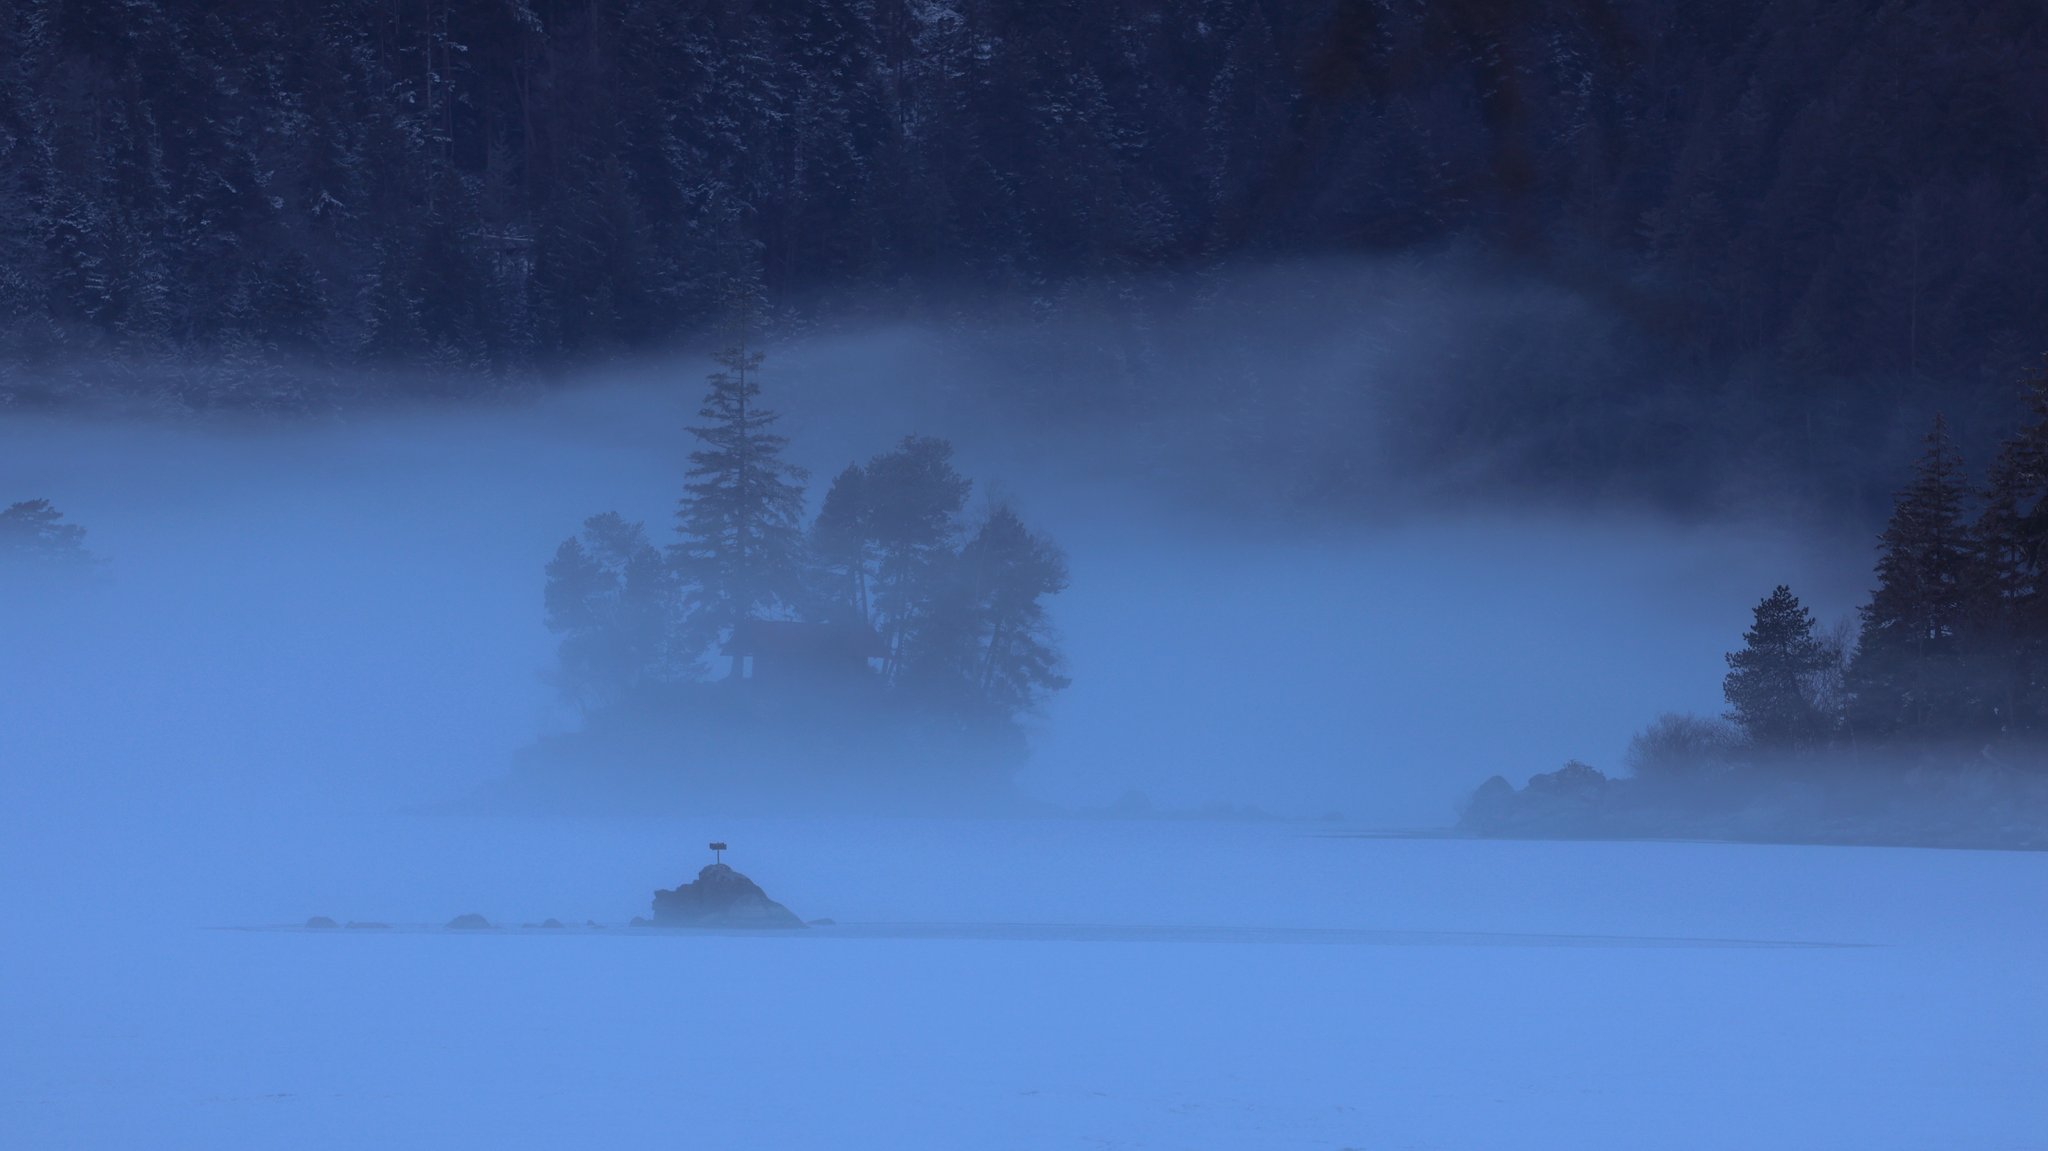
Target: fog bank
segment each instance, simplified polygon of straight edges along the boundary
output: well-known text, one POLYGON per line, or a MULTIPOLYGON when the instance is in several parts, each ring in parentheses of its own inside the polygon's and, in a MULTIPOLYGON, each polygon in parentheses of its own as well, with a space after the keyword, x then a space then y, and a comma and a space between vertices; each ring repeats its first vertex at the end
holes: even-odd
MULTIPOLYGON (((1168 811, 1224 804, 1382 825, 1441 825, 1476 779, 1498 771, 1515 779, 1573 756, 1615 766, 1630 731, 1665 709, 1718 710, 1719 654, 1737 642, 1753 599, 1779 581, 1795 582, 1825 619, 1859 595, 1866 558, 1778 525, 1667 522, 1640 508, 1544 514, 1501 500, 1439 497, 1405 509, 1309 514, 1253 463, 1209 479, 1239 488, 1240 500, 1210 509, 1176 482, 1185 462, 1153 472, 1139 432, 1075 434, 1017 419, 962 382, 978 369, 913 331, 851 337, 814 336, 771 353, 764 390, 814 481, 912 431, 955 439, 963 472, 980 479, 971 507, 1000 495, 1070 551, 1073 587, 1054 602, 1075 683, 1036 720, 1023 792, 1052 804, 1101 806, 1135 789, 1168 811)), ((514 403, 368 413, 317 423, 139 423, 15 416, 0 425, 0 493, 53 498, 106 562, 85 588, 17 590, 5 615, 4 748, 11 790, 83 803, 375 808, 446 801, 498 776, 519 747, 576 722, 543 681, 554 643, 540 622, 541 565, 585 515, 616 509, 666 542, 706 363, 679 358, 514 403)), ((1356 449, 1361 473, 1384 464, 1367 441, 1356 449)))

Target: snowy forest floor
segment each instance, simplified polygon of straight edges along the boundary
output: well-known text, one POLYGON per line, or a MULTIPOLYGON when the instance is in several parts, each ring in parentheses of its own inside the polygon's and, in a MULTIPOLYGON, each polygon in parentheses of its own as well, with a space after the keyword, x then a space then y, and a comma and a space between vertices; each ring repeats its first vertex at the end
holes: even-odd
POLYGON ((119 821, 27 832, 0 846, 8 942, 0 960, 0 1145, 29 1148, 519 1147, 944 1148, 2048 1148, 2047 855, 2032 853, 1340 836, 1287 825, 1091 821, 565 820, 379 816, 319 821, 277 816, 155 828, 119 821), (623 930, 654 890, 693 876, 712 838, 732 843, 727 859, 802 916, 839 924, 797 934, 704 934, 623 930), (210 931, 332 918, 435 925, 469 911, 502 923, 597 920, 604 930, 210 931))

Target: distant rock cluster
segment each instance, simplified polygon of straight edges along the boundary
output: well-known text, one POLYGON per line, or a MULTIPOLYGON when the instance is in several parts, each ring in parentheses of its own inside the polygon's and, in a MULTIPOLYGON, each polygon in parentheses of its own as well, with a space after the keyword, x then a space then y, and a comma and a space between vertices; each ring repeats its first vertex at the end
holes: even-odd
MULTIPOLYGON (((480 913, 465 913, 455 917, 445 924, 443 929, 460 931, 495 930, 500 927, 480 913)), ((315 930, 337 929, 345 926, 328 916, 316 915, 305 920, 304 928, 315 930)), ((567 925, 558 919, 551 917, 539 922, 526 922, 519 925, 522 929, 565 929, 567 925)), ((363 921, 349 921, 344 925, 349 929, 389 929, 391 925, 385 922, 363 921)), ((604 925, 592 920, 586 920, 582 927, 589 929, 603 929, 604 925)))
MULTIPOLYGON (((764 929, 804 928, 807 924, 786 907, 770 898, 758 884, 719 861, 703 868, 694 881, 654 893, 651 918, 633 917, 631 927, 672 927, 764 929)), ((481 913, 464 913, 445 923, 444 929, 454 931, 491 931, 499 928, 481 913)), ((343 925, 327 915, 314 915, 305 921, 304 928, 314 930, 340 929, 343 925)), ((524 929, 563 930, 567 926, 559 919, 551 918, 519 925, 524 929)), ((350 921, 346 928, 388 928, 386 923, 350 921)), ((604 925, 587 919, 584 928, 601 930, 604 925)), ((831 920, 816 920, 819 925, 831 924, 831 920)))

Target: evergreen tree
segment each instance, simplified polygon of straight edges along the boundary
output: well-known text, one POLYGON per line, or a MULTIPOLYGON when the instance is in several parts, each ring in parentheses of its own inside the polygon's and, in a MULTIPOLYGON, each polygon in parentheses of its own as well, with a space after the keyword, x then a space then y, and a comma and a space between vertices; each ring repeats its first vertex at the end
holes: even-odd
POLYGON ((1069 575, 1065 556, 1049 539, 1028 530, 1009 504, 998 505, 962 551, 960 567, 975 609, 977 660, 971 671, 979 696, 1007 715, 1029 710, 1071 682, 1063 672, 1064 663, 1044 600, 1066 589, 1069 575))
POLYGON ((1729 669, 1722 688, 1730 709, 1727 717, 1741 728, 1751 745, 1760 749, 1786 749, 1813 743, 1826 732, 1828 721, 1815 704, 1814 678, 1825 670, 1827 659, 1810 614, 1784 584, 1779 586, 1755 607, 1753 626, 1744 634, 1745 647, 1726 656, 1729 669))
POLYGON ((800 586, 805 471, 781 458, 787 439, 772 430, 778 415, 760 404, 758 376, 763 354, 748 345, 757 302, 749 292, 737 301, 734 339, 715 356, 721 367, 709 376, 710 388, 698 415, 703 422, 688 429, 702 445, 690 454, 689 481, 677 514, 678 543, 671 549, 677 571, 684 581, 691 639, 706 646, 719 640, 741 621, 786 613, 797 604, 800 586))
POLYGON ((1289 146, 1290 108, 1294 100, 1262 6, 1231 1, 1205 5, 1212 37, 1228 36, 1227 47, 1207 93, 1203 130, 1202 170, 1209 248, 1224 253, 1243 240, 1245 232, 1256 223, 1252 216, 1258 204, 1246 202, 1260 190, 1259 184, 1242 180, 1242 172, 1271 164, 1276 154, 1289 146))
POLYGON ((565 697, 588 710, 622 702, 646 686, 671 680, 682 670, 674 649, 676 604, 672 572, 639 523, 629 522, 613 512, 586 519, 580 534, 563 542, 547 566, 544 599, 547 628, 563 637, 558 653, 557 685, 565 697))
POLYGON ((865 470, 868 514, 877 561, 871 602, 877 626, 888 648, 884 671, 893 682, 923 659, 941 660, 936 611, 957 541, 959 517, 972 485, 952 467, 952 446, 944 440, 916 435, 906 437, 894 450, 872 458, 865 470))
POLYGON ((546 567, 543 597, 544 621, 549 630, 558 633, 572 633, 594 630, 607 618, 606 603, 618 594, 617 576, 594 557, 579 537, 572 536, 562 542, 546 567))
POLYGON ((2048 599, 2043 596, 2043 564, 2048 561, 2048 376, 2029 381, 2031 419, 2001 446, 1988 477, 1983 508, 1974 527, 1979 558, 1968 594, 1969 614, 1963 649, 1976 668, 1998 729, 2007 733, 2037 729, 2044 715, 2043 680, 2048 644, 2048 599))
POLYGON ((1967 626, 1968 590, 1973 581, 1976 541, 1964 516, 1965 484, 1961 458, 1949 436, 1945 420, 1937 417, 1912 480, 1900 493, 1881 541, 1877 588, 1862 610, 1858 647, 1850 669, 1853 728, 1859 733, 1898 733, 1922 738, 1957 734, 1972 725, 1977 700, 1958 645, 1967 626))
POLYGON ((810 533, 810 549, 815 572, 811 614, 829 621, 852 620, 872 624, 870 588, 873 580, 876 552, 865 472, 858 464, 850 464, 832 481, 810 533))
POLYGON ((634 524, 635 545, 620 568, 618 626, 624 637, 628 674, 635 685, 667 683, 695 672, 694 651, 682 650, 678 624, 679 600, 675 571, 658 549, 646 542, 638 524, 634 524))
POLYGON ((546 567, 543 597, 546 627, 563 638, 558 646, 555 685, 564 698, 589 711, 612 701, 609 670, 613 665, 609 629, 618 592, 618 576, 597 562, 578 538, 572 537, 562 542, 546 567))

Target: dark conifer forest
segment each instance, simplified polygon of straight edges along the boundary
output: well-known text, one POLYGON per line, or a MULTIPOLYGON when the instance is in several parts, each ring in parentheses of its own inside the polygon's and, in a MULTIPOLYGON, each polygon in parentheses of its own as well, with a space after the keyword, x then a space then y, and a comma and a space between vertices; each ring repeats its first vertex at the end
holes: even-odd
POLYGON ((1739 648, 1726 654, 1725 713, 1717 718, 1667 713, 1635 736, 1621 780, 1579 761, 1535 777, 1519 792, 1496 775, 1469 802, 1464 825, 1481 833, 1656 834, 1678 830, 1718 836, 2041 847, 2048 844, 2048 758, 2048 401, 2048 371, 2031 379, 2021 427, 2000 445, 1983 484, 1974 483, 1945 418, 1936 416, 1877 540, 1871 591, 1852 619, 1824 628, 1788 585, 1780 584, 1756 604, 1739 648))
MULTIPOLYGON (((1021 300, 1029 315, 1106 314, 1137 347, 1115 360, 1136 405, 1165 406, 1189 384, 1181 371, 1147 367, 1148 315, 1198 304, 1229 269, 1297 258, 1429 259, 1454 249, 1480 269, 1579 298, 1613 320, 1593 346, 1538 364, 1511 338, 1475 331, 1472 374, 1609 421, 1588 456, 1655 458, 1694 436, 1798 473, 1840 470, 1844 445, 1899 447, 1942 405, 1966 444, 1985 447, 2009 430, 2010 393, 2048 329, 2048 15, 2033 0, 1743 0, 1703 5, 1666 0, 1049 2, 465 0, 174 3, 167 0, 18 0, 0 16, 0 400, 19 407, 111 400, 177 407, 327 410, 367 393, 473 393, 688 340, 715 317, 721 283, 758 273, 784 322, 855 317, 971 324, 974 299, 1021 300), (1675 427, 1646 395, 1715 415, 1675 427)), ((1476 392, 1458 434, 1505 441, 1542 406, 1500 387, 1476 392)), ((1080 406, 1049 379, 1033 404, 1080 406)))

